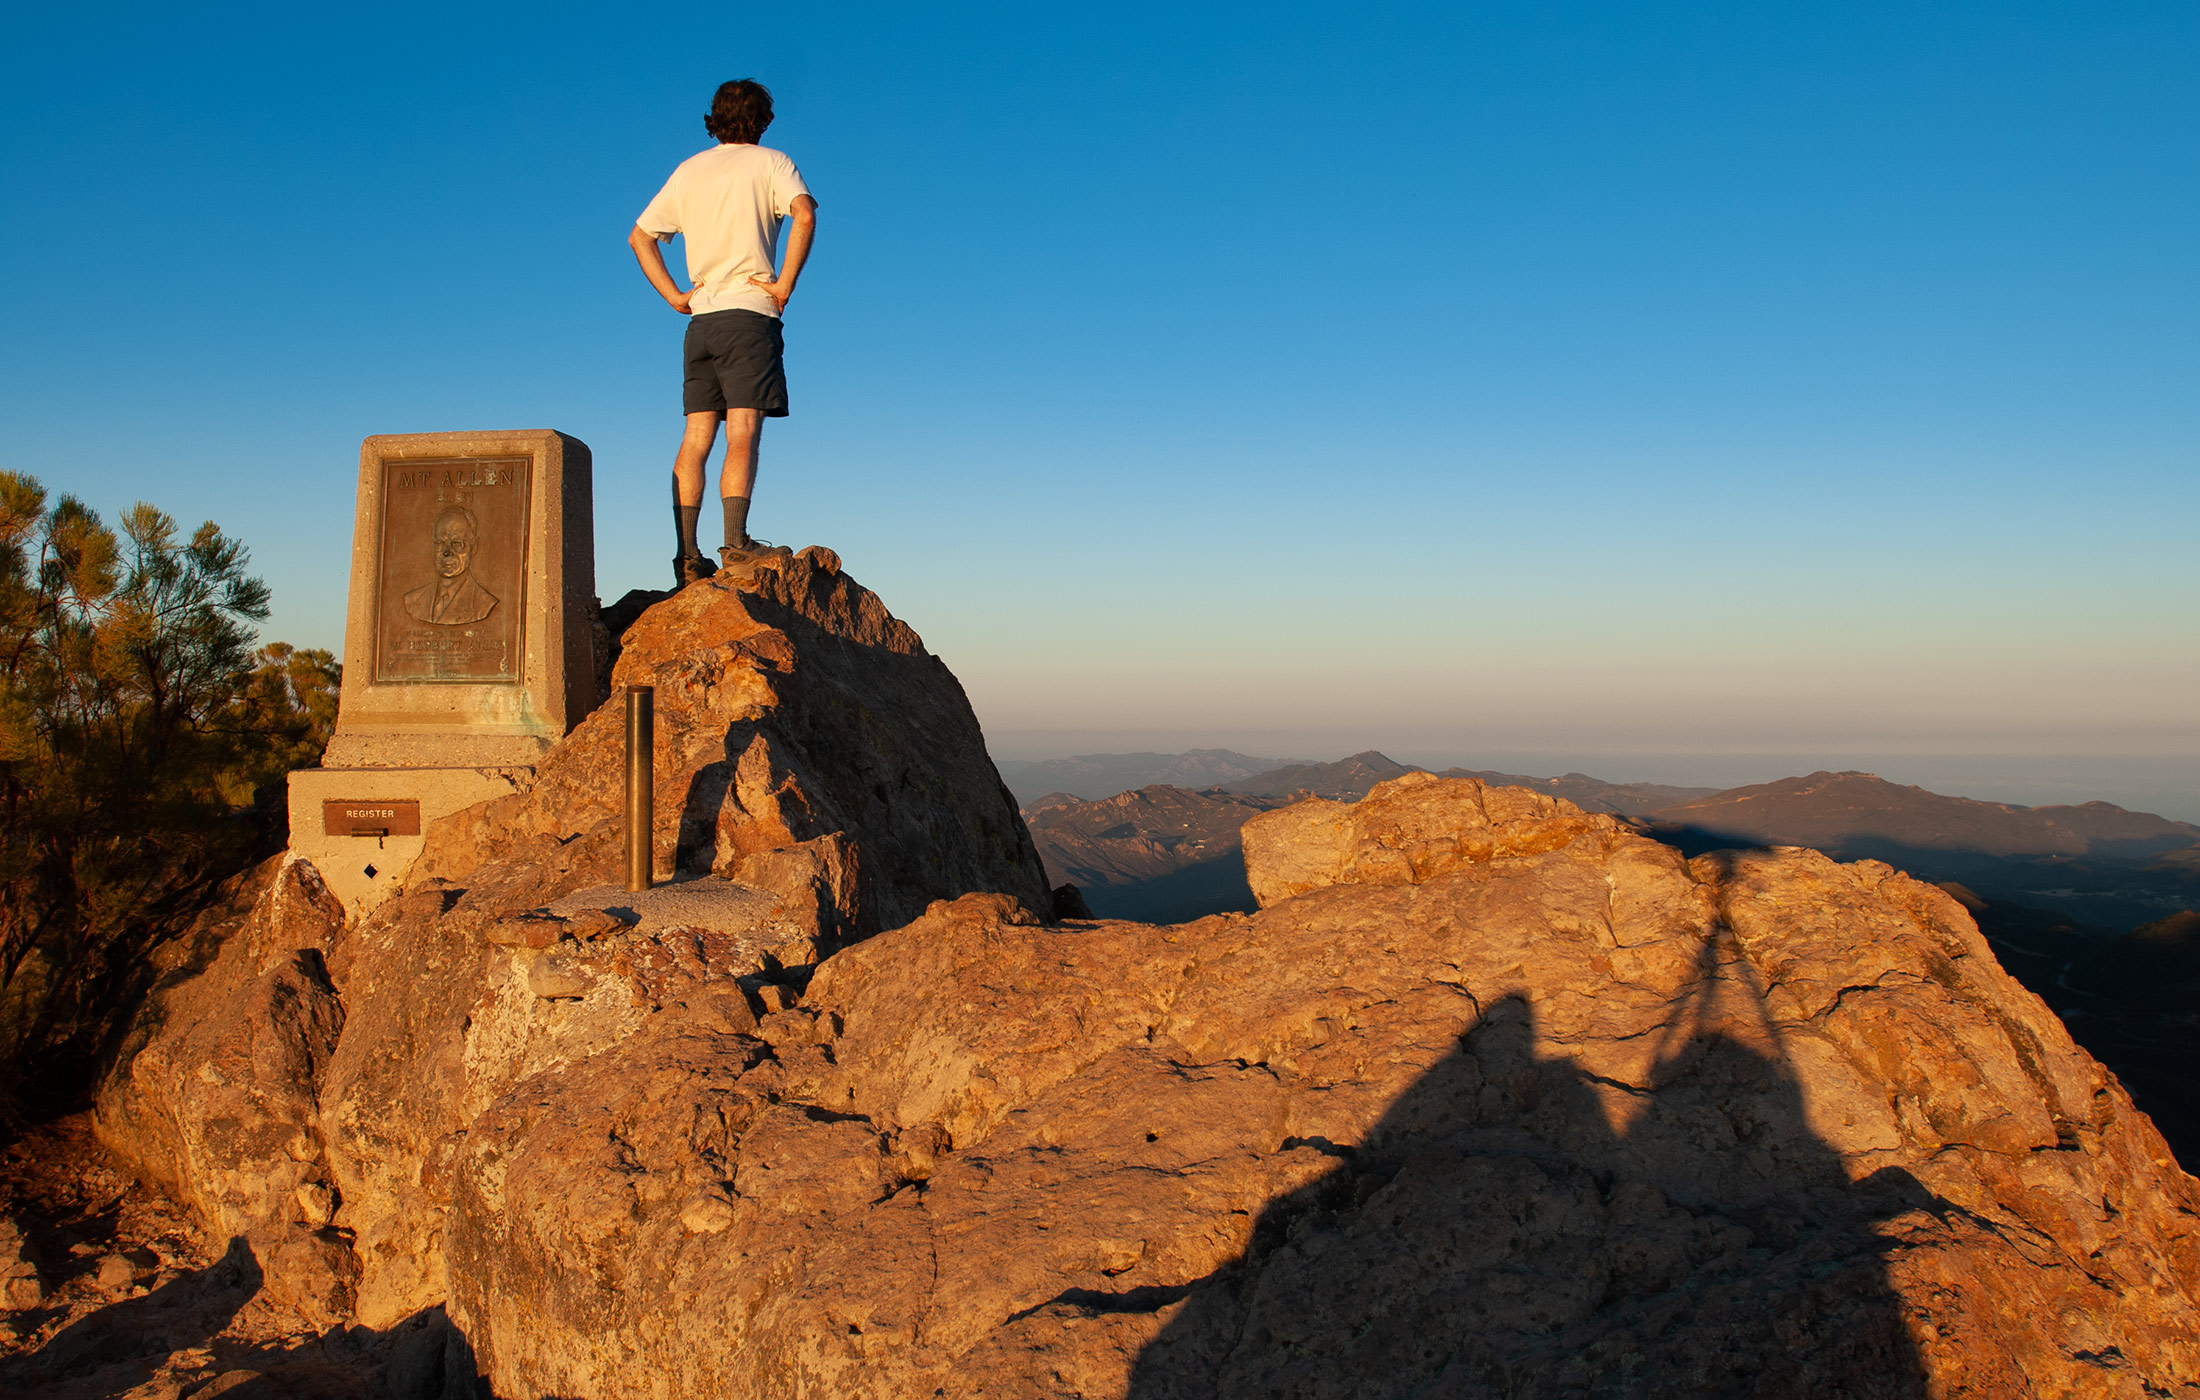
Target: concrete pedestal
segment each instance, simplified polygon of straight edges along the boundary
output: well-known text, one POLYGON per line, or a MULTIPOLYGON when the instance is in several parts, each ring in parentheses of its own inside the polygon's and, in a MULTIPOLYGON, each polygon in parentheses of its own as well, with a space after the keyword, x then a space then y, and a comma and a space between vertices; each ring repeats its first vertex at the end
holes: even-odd
POLYGON ((471 806, 522 790, 532 779, 531 768, 319 768, 293 771, 288 782, 289 850, 312 862, 353 921, 362 917, 395 891, 424 847, 424 830, 434 821, 471 806))
POLYGON ((591 459, 585 443, 548 429, 374 436, 362 442, 339 713, 320 768, 292 773, 289 784, 290 851, 312 861, 355 920, 399 889, 435 820, 531 785, 534 765, 598 703, 598 627, 594 594, 591 459))

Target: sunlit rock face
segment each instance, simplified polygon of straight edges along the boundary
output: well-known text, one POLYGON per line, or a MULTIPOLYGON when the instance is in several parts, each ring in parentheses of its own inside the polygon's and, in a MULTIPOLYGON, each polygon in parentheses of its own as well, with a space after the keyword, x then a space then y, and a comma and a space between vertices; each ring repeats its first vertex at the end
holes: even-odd
POLYGON ((2200 1195, 2120 1089, 1996 963, 1958 904, 1886 867, 1789 850, 1694 859, 1544 795, 1413 774, 1352 803, 1306 802, 1247 824, 1248 870, 1263 910, 1166 929, 1111 921, 1044 926, 1013 900, 971 895, 828 958, 799 1003, 744 1025, 690 1020, 518 1081, 447 1145, 451 1308, 501 1395, 1111 1396, 2176 1394, 2200 1382, 2200 1195))
POLYGON ((436 824, 405 892, 351 927, 305 865, 269 867, 250 901, 207 926, 211 960, 161 991, 101 1103, 101 1134, 196 1207, 210 1236, 241 1231, 269 1287, 307 1313, 381 1329, 444 1305, 450 1366, 478 1364, 499 1396, 973 1396, 2172 1395, 2200 1393, 2200 1193, 2122 1090, 1996 962, 1959 904, 1885 866, 1792 849, 1688 858, 1625 825, 1537 792, 1409 773, 1352 802, 1304 801, 1245 823, 1246 874, 1260 911, 1177 926, 1043 921, 1044 875, 954 678, 824 551, 806 551, 686 589, 627 629, 616 681, 657 687, 660 890, 620 891, 622 716, 599 711, 548 756, 528 790, 436 824))
MULTIPOLYGON (((638 1068, 683 1053, 689 1037, 750 1036, 759 1017, 791 1004, 821 956, 920 914, 931 901, 985 890, 1032 909, 1047 905, 1045 876, 958 682, 877 597, 847 577, 829 550, 779 553, 660 602, 626 630, 614 683, 655 687, 658 890, 632 897, 622 890, 625 719, 618 705, 596 711, 544 759, 526 790, 433 824, 404 891, 352 927, 305 861, 262 871, 257 902, 207 930, 212 959, 155 996, 102 1100, 101 1135, 111 1148, 194 1206, 217 1248, 233 1233, 252 1238, 271 1288, 293 1292, 321 1313, 384 1328, 445 1299, 444 1239, 454 1150, 517 1085, 583 1079, 622 1059, 638 1068)), ((587 1197, 585 1163, 573 1161, 573 1201, 587 1197)))
POLYGON ((236 1239, 266 1264, 254 1267, 272 1294, 320 1328, 341 1320, 350 1310, 354 1269, 347 1242, 325 1230, 333 1200, 319 1122, 318 1090, 344 1027, 344 1008, 328 973, 327 956, 343 938, 343 908, 310 864, 276 858, 237 882, 229 898, 204 913, 178 952, 191 972, 174 977, 157 995, 98 1093, 95 1121, 100 1140, 127 1168, 158 1183, 198 1218, 214 1254, 236 1239))

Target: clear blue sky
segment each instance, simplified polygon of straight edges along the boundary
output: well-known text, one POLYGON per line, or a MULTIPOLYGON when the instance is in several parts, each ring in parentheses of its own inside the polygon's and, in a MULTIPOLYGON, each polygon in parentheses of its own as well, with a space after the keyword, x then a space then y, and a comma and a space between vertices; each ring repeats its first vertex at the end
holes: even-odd
POLYGON ((667 576, 666 473, 678 428, 678 320, 646 289, 622 238, 672 165, 707 143, 699 120, 717 81, 754 75, 779 96, 774 130, 821 199, 819 250, 788 318, 794 416, 768 428, 756 529, 787 544, 830 543, 962 676, 1002 756, 1207 744, 1323 758, 1371 745, 1424 761, 1587 766, 1604 776, 1738 781, 1828 763, 2019 801, 2097 795, 2200 818, 2200 6, 1830 4, 669 9, 67 7, 16 17, 0 63, 0 461, 114 513, 138 497, 242 536, 277 595, 269 636, 339 648, 357 442, 369 432, 555 425, 594 447, 601 595, 667 576))

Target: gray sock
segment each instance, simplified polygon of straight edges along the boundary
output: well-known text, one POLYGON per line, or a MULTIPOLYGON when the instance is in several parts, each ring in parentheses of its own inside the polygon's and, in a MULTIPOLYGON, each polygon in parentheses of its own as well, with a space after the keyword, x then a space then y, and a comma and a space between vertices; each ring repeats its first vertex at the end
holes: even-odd
POLYGON ((725 543, 730 546, 745 543, 748 539, 746 527, 751 501, 748 496, 723 496, 721 500, 724 514, 725 543))
POLYGON ((675 503, 675 511, 678 534, 678 551, 681 557, 694 557, 700 554, 697 538, 697 531, 701 504, 690 506, 675 503))

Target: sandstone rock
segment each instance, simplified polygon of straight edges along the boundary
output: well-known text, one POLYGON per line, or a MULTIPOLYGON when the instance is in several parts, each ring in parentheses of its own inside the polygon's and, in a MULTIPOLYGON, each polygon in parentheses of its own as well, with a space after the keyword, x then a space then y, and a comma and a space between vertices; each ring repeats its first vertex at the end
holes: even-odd
POLYGON ((253 1238, 272 1293, 306 1299, 312 1312, 333 1319, 349 1313, 348 1268, 331 1268, 323 1247, 292 1236, 307 1231, 298 1205, 301 1188, 327 1178, 317 1093, 344 1024, 344 1009, 328 967, 342 930, 342 908, 309 863, 277 859, 257 871, 246 911, 224 910, 229 926, 212 934, 219 948, 203 970, 176 976, 157 990, 133 1031, 133 1041, 97 1095, 95 1122, 101 1141, 134 1170, 154 1180, 196 1212, 206 1242, 217 1251, 232 1238, 253 1238), (298 1279, 281 1276, 285 1263, 306 1269, 298 1279))
POLYGON ((1049 929, 995 896, 959 899, 822 963, 800 1004, 743 1033, 698 1031, 589 1057, 517 1085, 481 1115, 452 1155, 452 1310, 500 1394, 1340 1396, 1401 1394, 2200 1395, 2200 1194, 2117 1084, 1997 964, 1958 904, 1880 865, 1839 865, 1807 851, 1728 853, 1693 860, 1562 802, 1469 782, 1411 778, 1374 789, 1360 814, 1308 803, 1247 844, 1264 911, 1166 929, 1110 922, 1049 929))
POLYGON ((206 970, 160 988, 135 1030, 136 1045, 101 1089, 96 1122, 105 1145, 199 1210, 214 1230, 237 1234, 283 1216, 301 1171, 318 1156, 314 1088, 342 1027, 343 1013, 325 961, 341 928, 341 909, 309 863, 268 863, 257 898, 206 970))
POLYGON ((594 987, 595 979, 584 965, 573 960, 547 956, 533 959, 527 973, 528 990, 540 998, 583 998, 594 987))
POLYGON ((311 1228, 319 1229, 329 1224, 333 1217, 336 1203, 334 1194, 324 1183, 308 1181, 297 1188, 295 1194, 299 1206, 301 1219, 311 1228))
POLYGON ((545 949, 570 936, 567 920, 545 913, 526 913, 503 918, 490 925, 484 935, 488 942, 505 947, 545 949))
MULTIPOLYGON (((530 789, 432 824, 405 888, 354 928, 295 915, 314 880, 310 865, 287 865, 208 967, 165 991, 138 1036, 142 1048, 102 1102, 102 1130, 121 1153, 179 1191, 208 1227, 249 1238, 276 1294, 310 1317, 324 1317, 356 1282, 356 1319, 385 1329, 445 1298, 443 1233, 453 1159, 467 1151, 476 1119, 524 1080, 551 1086, 543 1111, 557 1111, 564 1075, 609 1054, 624 1066, 609 1078, 643 1085, 675 1047, 755 1036, 760 1016, 789 1014, 813 965, 831 949, 912 917, 934 900, 989 889, 1042 908, 1048 894, 1039 864, 958 683, 877 598, 847 578, 829 551, 809 550, 732 572, 659 603, 623 631, 615 682, 656 686, 659 888, 631 896, 619 888, 624 830, 622 716, 608 708, 590 716, 542 762, 530 789)), ((680 1190, 684 1202, 717 1181, 700 1177, 680 1190)))
POLYGON ((1049 891, 952 678, 831 561, 809 551, 687 589, 628 628, 618 674, 659 686, 661 843, 681 880, 626 903, 618 893, 618 719, 592 715, 522 794, 436 825, 411 885, 359 926, 312 935, 310 870, 281 869, 206 968, 162 990, 135 1062, 102 1095, 102 1127, 213 1220, 239 1221, 286 1307, 397 1331, 384 1381, 392 1395, 470 1394, 478 1366, 499 1396, 1246 1396, 1691 1394, 2200 1396, 2200 1191, 2116 1083, 1998 965, 1959 904, 1885 867, 1787 850, 1695 858, 1545 795, 1410 774, 1352 804, 1308 802, 1249 823, 1244 850, 1261 911, 1178 926, 1041 922, 1049 891), (560 927, 544 947, 490 938, 518 915, 560 927))
POLYGON ((691 1232, 714 1234, 729 1228, 736 1221, 737 1213, 731 1201, 723 1191, 713 1190, 695 1196, 681 1209, 681 1222, 691 1232))
MULTIPOLYGON (((1028 834, 983 750, 983 739, 958 682, 878 598, 843 575, 832 552, 813 548, 683 590, 642 614, 623 635, 613 686, 655 686, 659 875, 735 874, 750 856, 812 844, 808 875, 828 887, 849 933, 862 934, 906 922, 944 890, 1002 889, 1039 908, 1048 894, 1028 834)), ((514 896, 535 895, 531 903, 620 877, 623 846, 623 715, 608 706, 587 718, 545 761, 531 790, 448 818, 415 869, 463 883, 484 860, 495 859, 514 896)))
POLYGON ((14 1219, 0 1214, 0 1308, 19 1310, 39 1306, 48 1291, 35 1253, 14 1219))
POLYGON ((604 909, 582 908, 565 918, 566 930, 570 937, 580 940, 590 940, 625 931, 630 922, 604 909))
POLYGON ((95 1285, 103 1292, 114 1293, 126 1291, 136 1283, 136 1272, 128 1260, 119 1255, 109 1254, 101 1259, 94 1276, 95 1285))
POLYGON ((264 1288, 270 1297, 282 1303, 316 1329, 325 1329, 348 1318, 353 1310, 359 1271, 348 1237, 334 1231, 293 1226, 261 1230, 248 1237, 248 1243, 264 1275, 264 1288))
POLYGON ((1052 892, 1051 907, 1056 919, 1073 919, 1088 920, 1095 917, 1081 890, 1074 883, 1066 883, 1056 887, 1052 892))
POLYGON ((1312 800, 1246 820, 1241 831, 1249 882, 1261 906, 1332 884, 1412 884, 1497 856, 1525 855, 1562 846, 1589 831, 1609 833, 1620 829, 1613 817, 1587 815, 1570 803, 1524 788, 1492 788, 1474 780, 1449 780, 1414 771, 1372 788, 1359 802, 1312 800))
POLYGON ((449 1325, 439 1309, 432 1309, 407 1325, 392 1347, 384 1374, 384 1389, 391 1400, 474 1400, 478 1393, 476 1367, 463 1335, 449 1325))

